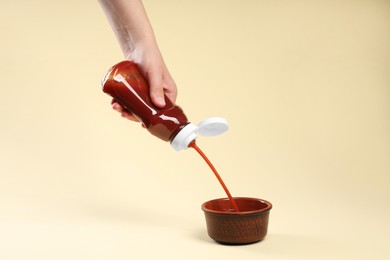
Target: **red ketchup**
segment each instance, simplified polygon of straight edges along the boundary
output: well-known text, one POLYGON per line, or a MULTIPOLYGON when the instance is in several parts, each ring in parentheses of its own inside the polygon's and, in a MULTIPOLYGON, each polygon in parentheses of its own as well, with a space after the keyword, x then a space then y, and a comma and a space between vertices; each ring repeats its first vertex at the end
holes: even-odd
POLYGON ((208 136, 217 135, 224 132, 228 129, 227 123, 225 119, 217 117, 205 119, 198 125, 189 122, 183 111, 179 106, 175 105, 165 96, 166 105, 162 108, 156 107, 152 102, 150 96, 148 83, 141 74, 136 63, 129 61, 122 61, 109 69, 102 81, 103 91, 111 96, 120 104, 144 124, 147 130, 153 135, 165 141, 169 141, 176 151, 187 149, 189 144, 197 138, 197 133, 208 136))

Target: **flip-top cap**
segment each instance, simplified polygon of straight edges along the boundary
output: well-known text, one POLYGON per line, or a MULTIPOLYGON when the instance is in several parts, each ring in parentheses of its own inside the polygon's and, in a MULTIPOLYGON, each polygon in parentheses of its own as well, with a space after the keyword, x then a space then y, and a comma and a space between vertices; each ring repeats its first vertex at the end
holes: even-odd
POLYGON ((226 119, 219 117, 212 117, 206 119, 202 121, 198 124, 198 131, 200 135, 207 136, 213 136, 221 134, 227 131, 229 127, 227 122, 226 119))
POLYGON ((226 119, 219 117, 212 117, 204 120, 199 123, 199 126, 192 123, 187 124, 174 138, 171 143, 172 147, 177 151, 183 150, 188 148, 188 146, 191 142, 197 138, 197 133, 204 136, 213 136, 221 134, 227 131, 229 127, 228 126, 226 119))

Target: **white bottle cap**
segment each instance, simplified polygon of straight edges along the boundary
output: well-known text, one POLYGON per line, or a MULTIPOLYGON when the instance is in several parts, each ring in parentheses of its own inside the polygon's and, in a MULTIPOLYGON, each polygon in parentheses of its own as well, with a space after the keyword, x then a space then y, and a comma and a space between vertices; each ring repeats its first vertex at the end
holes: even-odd
POLYGON ((191 142, 197 138, 197 133, 204 136, 213 136, 221 134, 227 131, 229 127, 227 122, 224 118, 216 117, 211 117, 213 118, 208 118, 202 121, 197 125, 190 123, 185 126, 174 138, 171 143, 172 147, 177 151, 183 150, 188 148, 188 146, 191 142))

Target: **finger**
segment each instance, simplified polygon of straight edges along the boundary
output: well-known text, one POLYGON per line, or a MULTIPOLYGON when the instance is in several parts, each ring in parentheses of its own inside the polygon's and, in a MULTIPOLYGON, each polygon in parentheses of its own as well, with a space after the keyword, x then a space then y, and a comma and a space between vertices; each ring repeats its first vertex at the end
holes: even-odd
POLYGON ((116 111, 120 113, 124 110, 123 108, 119 103, 115 102, 113 103, 112 104, 112 108, 116 111))
POLYGON ((150 89, 150 96, 153 103, 155 105, 159 107, 164 107, 165 105, 164 89, 162 83, 162 79, 161 74, 157 73, 153 73, 149 79, 150 89))
POLYGON ((173 103, 177 102, 176 101, 177 95, 177 87, 175 82, 166 67, 164 67, 163 72, 163 85, 164 93, 169 100, 173 103))
POLYGON ((112 101, 112 108, 116 111, 120 113, 122 117, 132 121, 139 122, 139 121, 132 113, 125 109, 118 103, 114 101, 113 103, 112 101))
POLYGON ((164 92, 167 97, 174 103, 176 102, 177 94, 177 88, 175 83, 172 78, 171 80, 168 80, 168 84, 167 82, 165 89, 164 87, 165 91, 166 92, 164 92))
POLYGON ((134 115, 130 113, 125 110, 121 112, 121 115, 122 117, 135 122, 139 122, 139 121, 134 115))

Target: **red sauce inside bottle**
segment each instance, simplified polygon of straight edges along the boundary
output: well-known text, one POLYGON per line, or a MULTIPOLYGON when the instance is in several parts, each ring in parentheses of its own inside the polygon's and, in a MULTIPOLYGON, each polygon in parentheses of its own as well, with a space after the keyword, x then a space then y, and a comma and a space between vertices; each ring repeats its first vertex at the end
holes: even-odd
POLYGON ((166 105, 162 108, 157 107, 151 102, 148 83, 140 73, 137 64, 130 61, 122 61, 111 68, 102 80, 103 91, 111 96, 120 104, 129 111, 143 123, 148 131, 155 136, 165 141, 171 141, 182 128, 189 123, 187 118, 183 111, 180 107, 175 105, 166 96, 165 99, 166 105))

